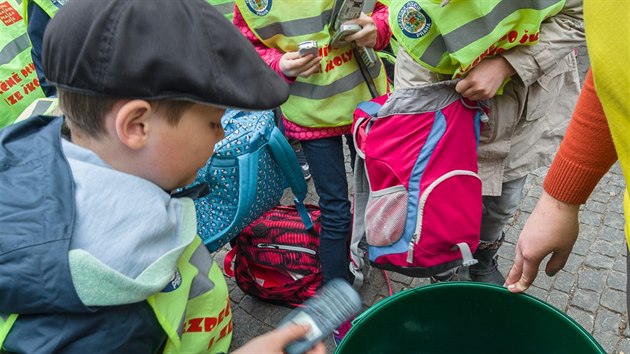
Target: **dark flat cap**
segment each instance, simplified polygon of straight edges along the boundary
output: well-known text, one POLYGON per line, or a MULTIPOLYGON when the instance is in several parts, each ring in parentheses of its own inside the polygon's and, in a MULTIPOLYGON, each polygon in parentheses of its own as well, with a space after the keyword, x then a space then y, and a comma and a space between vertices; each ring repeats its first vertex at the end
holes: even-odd
POLYGON ((181 99, 222 106, 246 109, 269 109, 278 106, 288 98, 289 88, 282 78, 265 64, 249 41, 215 9, 204 0, 70 0, 49 23, 44 36, 43 51, 43 64, 47 79, 54 84, 69 91, 126 98, 159 99, 181 99))

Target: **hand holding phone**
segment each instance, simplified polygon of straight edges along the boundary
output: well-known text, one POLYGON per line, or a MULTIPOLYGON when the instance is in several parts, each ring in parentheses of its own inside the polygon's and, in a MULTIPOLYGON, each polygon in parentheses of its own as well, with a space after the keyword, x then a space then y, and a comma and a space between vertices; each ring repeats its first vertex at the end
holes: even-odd
POLYGON ((344 40, 346 36, 358 32, 363 28, 358 24, 352 23, 350 24, 342 24, 332 37, 330 44, 331 48, 339 48, 345 45, 350 44, 344 40))
POLYGON ((310 41, 305 41, 298 44, 298 54, 301 58, 309 54, 310 54, 314 55, 312 56, 317 58, 319 50, 317 42, 313 40, 308 40, 310 41))
POLYGON ((310 329, 306 336, 287 345, 284 349, 287 354, 301 354, 307 351, 324 338, 332 333, 334 329, 357 314, 361 309, 361 300, 359 295, 348 282, 340 279, 333 279, 324 285, 324 287, 313 297, 307 300, 302 306, 297 308, 292 311, 280 322, 279 327, 291 322, 302 324, 308 324, 310 329))

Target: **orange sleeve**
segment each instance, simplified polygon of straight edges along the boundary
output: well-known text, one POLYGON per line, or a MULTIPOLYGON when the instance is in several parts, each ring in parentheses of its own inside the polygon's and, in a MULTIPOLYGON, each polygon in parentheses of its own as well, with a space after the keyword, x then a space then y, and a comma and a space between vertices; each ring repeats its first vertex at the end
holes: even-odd
POLYGON ((597 96, 594 85, 592 73, 589 69, 575 110, 563 141, 544 181, 544 188, 546 192, 558 200, 572 204, 581 204, 585 203, 598 182, 616 161, 617 157, 610 132, 602 106, 597 96))

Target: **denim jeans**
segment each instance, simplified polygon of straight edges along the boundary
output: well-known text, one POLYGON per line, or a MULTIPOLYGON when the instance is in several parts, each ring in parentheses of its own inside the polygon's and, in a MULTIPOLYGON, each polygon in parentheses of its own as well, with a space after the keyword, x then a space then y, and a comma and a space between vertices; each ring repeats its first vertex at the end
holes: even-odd
POLYGON ((502 236, 505 227, 514 214, 522 199, 522 193, 527 176, 511 181, 502 183, 502 194, 499 196, 483 196, 483 208, 480 239, 481 242, 490 244, 499 240, 502 236))
MULTIPOLYGON (((319 255, 325 283, 334 278, 342 278, 348 281, 349 250, 348 245, 352 224, 351 204, 348 195, 348 186, 346 170, 344 159, 343 140, 341 136, 327 138, 301 141, 302 148, 306 157, 319 200, 319 205, 321 212, 321 229, 319 255)), ((346 136, 353 167, 354 163, 355 151, 351 136, 346 136)))

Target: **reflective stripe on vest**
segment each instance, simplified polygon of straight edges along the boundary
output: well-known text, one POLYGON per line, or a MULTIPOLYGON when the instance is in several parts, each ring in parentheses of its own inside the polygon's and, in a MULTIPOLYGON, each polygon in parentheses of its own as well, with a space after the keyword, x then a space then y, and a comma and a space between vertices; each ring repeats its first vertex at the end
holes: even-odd
POLYGON ((32 116, 41 115, 51 115, 55 116, 63 113, 60 111, 57 98, 42 98, 36 100, 29 105, 20 115, 16 120, 16 123, 20 121, 24 120, 32 116))
POLYGON ((31 47, 20 7, 15 0, 0 0, 0 46, 0 128, 11 124, 32 101, 45 96, 39 85, 30 51, 31 47))
MULTIPOLYGON (((335 1, 329 0, 308 2, 308 6, 301 6, 297 12, 295 2, 287 0, 236 0, 236 5, 253 33, 268 47, 278 49, 282 52, 297 51, 299 43, 308 40, 314 40, 320 45, 319 54, 322 58, 320 71, 307 78, 298 77, 291 87, 289 100, 282 105, 283 114, 291 121, 306 127, 331 127, 349 125, 352 121, 352 114, 357 102, 368 100, 372 98, 350 46, 334 49, 328 45, 330 41, 329 23, 335 1)), ((383 65, 380 61, 370 71, 379 92, 383 95, 387 90, 387 81, 383 65)))
POLYGON ((231 341, 232 333, 232 319, 227 285, 219 267, 212 259, 198 236, 188 248, 178 261, 178 272, 167 288, 161 292, 152 296, 148 300, 161 326, 169 337, 163 353, 185 353, 227 352, 231 341))
POLYGON ((207 0, 209 4, 213 5, 219 12, 229 20, 232 21, 234 12, 234 1, 228 0, 207 0))
POLYGON ((498 54, 518 45, 531 45, 538 42, 540 25, 545 19, 558 13, 564 6, 564 0, 509 0, 453 1, 442 7, 439 0, 394 0, 391 5, 389 21, 394 35, 398 41, 416 61, 433 71, 444 74, 451 74, 455 77, 461 76, 484 58, 498 54))
POLYGON ((0 314, 0 352, 2 349, 3 344, 7 337, 10 330, 18 316, 19 315, 13 314, 10 315, 0 314))
POLYGON ((24 0, 22 5, 23 9, 24 19, 28 26, 28 5, 29 1, 34 1, 51 19, 56 14, 60 7, 64 5, 67 0, 24 0))

